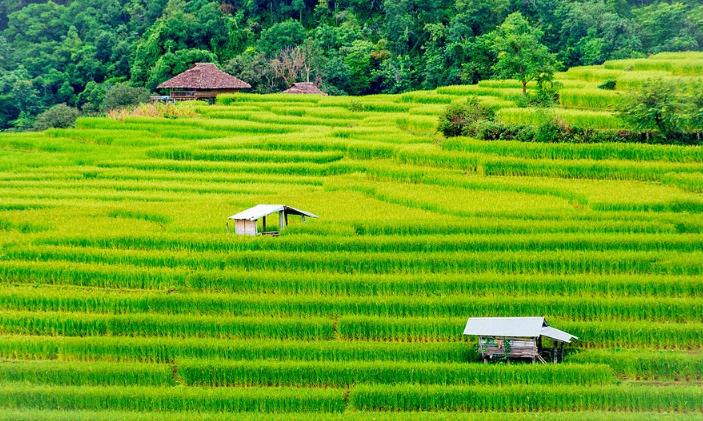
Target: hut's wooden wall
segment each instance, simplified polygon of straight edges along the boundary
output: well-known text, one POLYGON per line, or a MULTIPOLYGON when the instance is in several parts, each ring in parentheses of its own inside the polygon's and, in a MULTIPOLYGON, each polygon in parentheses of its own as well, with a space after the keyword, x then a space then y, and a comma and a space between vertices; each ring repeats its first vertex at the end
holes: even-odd
POLYGON ((235 220, 235 233, 239 235, 257 235, 257 221, 240 220, 235 220))
POLYGON ((535 338, 505 338, 479 337, 479 350, 484 356, 495 357, 501 357, 506 355, 506 351, 508 351, 507 357, 518 358, 532 358, 537 356, 538 352, 537 342, 535 338))

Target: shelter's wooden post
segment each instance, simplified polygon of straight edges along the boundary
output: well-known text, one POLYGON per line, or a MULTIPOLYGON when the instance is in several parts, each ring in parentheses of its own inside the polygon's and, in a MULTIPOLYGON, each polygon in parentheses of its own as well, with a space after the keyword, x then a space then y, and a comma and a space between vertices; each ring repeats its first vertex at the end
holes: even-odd
POLYGON ((266 224, 267 226, 266 220, 266 216, 263 216, 262 219, 262 232, 266 233, 266 224))
POLYGON ((287 226, 288 222, 288 213, 285 212, 285 210, 283 211, 284 215, 285 223, 287 226))
POLYGON ((284 211, 280 211, 279 214, 279 231, 283 231, 286 225, 286 220, 285 213, 284 211))
POLYGON ((305 218, 305 215, 303 215, 301 216, 301 220, 304 224, 306 220, 305 218))
POLYGON ((553 347, 553 353, 552 351, 553 357, 553 362, 556 363, 557 363, 557 346, 558 346, 556 341, 555 340, 553 347))
POLYGON ((559 360, 563 362, 564 356, 564 342, 560 343, 560 356, 559 360))

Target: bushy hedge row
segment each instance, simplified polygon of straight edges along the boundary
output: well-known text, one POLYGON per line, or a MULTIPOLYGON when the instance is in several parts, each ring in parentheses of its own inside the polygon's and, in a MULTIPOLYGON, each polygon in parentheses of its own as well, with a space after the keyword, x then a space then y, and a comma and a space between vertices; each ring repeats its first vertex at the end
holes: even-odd
POLYGON ((649 143, 672 144, 699 144, 703 143, 700 133, 681 132, 665 136, 653 136, 643 131, 627 130, 600 130, 575 126, 555 117, 536 125, 522 124, 508 124, 495 121, 495 112, 484 107, 473 98, 469 98, 466 104, 451 104, 440 117, 438 128, 446 137, 459 136, 468 136, 483 140, 512 140, 526 142, 554 143, 558 142, 573 143, 649 143))

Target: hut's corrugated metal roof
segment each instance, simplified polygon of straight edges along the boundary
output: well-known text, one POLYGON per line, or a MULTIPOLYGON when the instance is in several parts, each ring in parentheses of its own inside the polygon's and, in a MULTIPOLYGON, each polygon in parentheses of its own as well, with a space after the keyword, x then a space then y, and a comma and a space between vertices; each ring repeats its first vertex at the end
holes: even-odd
POLYGON ((578 339, 577 337, 561 330, 548 326, 544 317, 477 317, 468 319, 464 332, 465 335, 482 336, 515 337, 534 337, 545 336, 560 341, 569 343, 573 339, 578 339))
POLYGON ((469 318, 464 331, 464 335, 489 336, 503 336, 526 337, 536 337, 540 336, 542 328, 545 324, 544 317, 484 317, 480 318, 469 318))
POLYGON ((157 87, 160 89, 200 89, 204 90, 211 89, 246 89, 251 88, 251 85, 227 73, 220 70, 212 63, 196 63, 193 67, 185 71, 162 83, 157 87))
POLYGON ((228 219, 237 220, 247 220, 251 221, 256 220, 272 213, 284 211, 289 214, 300 215, 315 218, 319 217, 318 216, 309 212, 294 208, 286 205, 276 204, 273 205, 269 204, 260 204, 248 209, 247 209, 229 217, 228 219))
POLYGON ((552 327, 547 326, 542 328, 542 332, 540 333, 544 336, 563 342, 570 343, 572 339, 577 339, 579 338, 568 333, 552 327))
POLYGON ((327 95, 326 93, 320 90, 318 86, 311 82, 299 82, 295 83, 289 88, 282 92, 288 94, 310 94, 327 95))

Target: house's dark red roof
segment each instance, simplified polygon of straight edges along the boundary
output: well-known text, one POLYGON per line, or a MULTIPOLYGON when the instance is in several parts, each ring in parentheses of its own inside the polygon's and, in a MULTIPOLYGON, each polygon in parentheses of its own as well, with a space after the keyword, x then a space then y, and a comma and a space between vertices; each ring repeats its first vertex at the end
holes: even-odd
POLYGON ((294 84, 288 89, 282 92, 284 93, 293 94, 309 94, 328 95, 319 89, 314 83, 310 82, 299 82, 294 84))
POLYGON ((212 63, 197 63, 190 69, 160 84, 157 88, 176 89, 198 89, 202 90, 213 89, 244 89, 251 88, 251 85, 231 75, 220 70, 212 63))

